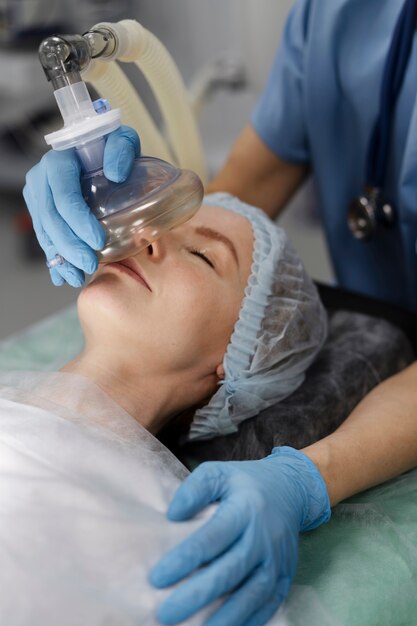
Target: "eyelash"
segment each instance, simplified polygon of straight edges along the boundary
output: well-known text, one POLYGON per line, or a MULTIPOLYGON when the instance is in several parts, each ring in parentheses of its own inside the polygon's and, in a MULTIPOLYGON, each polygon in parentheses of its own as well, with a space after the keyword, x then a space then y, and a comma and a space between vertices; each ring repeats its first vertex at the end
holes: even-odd
POLYGON ((190 249, 189 252, 194 255, 199 257, 205 261, 211 268, 215 269, 215 267, 212 261, 202 252, 196 249, 190 249))

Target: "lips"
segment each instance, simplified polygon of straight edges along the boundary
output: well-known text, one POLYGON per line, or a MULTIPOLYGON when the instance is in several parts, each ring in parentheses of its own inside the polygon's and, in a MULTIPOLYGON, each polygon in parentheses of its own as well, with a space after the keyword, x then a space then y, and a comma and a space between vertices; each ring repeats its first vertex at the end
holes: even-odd
POLYGON ((119 270, 129 275, 138 282, 145 286, 149 291, 153 291, 144 277, 142 272, 139 266, 136 262, 129 258, 120 261, 108 264, 110 266, 114 267, 119 270))

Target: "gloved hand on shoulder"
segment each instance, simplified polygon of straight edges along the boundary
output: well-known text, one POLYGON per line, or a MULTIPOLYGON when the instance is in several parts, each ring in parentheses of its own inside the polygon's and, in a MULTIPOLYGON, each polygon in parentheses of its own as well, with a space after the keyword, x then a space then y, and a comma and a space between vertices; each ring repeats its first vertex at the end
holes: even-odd
MULTIPOLYGON (((102 249, 105 244, 105 232, 83 199, 80 185, 81 165, 74 149, 60 152, 51 150, 28 172, 23 195, 32 218, 34 230, 48 261, 53 260, 57 254, 66 259, 65 263, 50 270, 52 282, 58 287, 66 282, 73 287, 81 287, 85 280, 84 273, 93 274, 99 265, 94 251, 102 249)), ((135 158, 140 157, 140 141, 136 132, 130 127, 123 126, 107 136, 104 157, 104 174, 111 181, 120 183, 125 181, 131 172, 135 158)))
POLYGON ((261 626, 270 619, 287 595, 296 570, 297 563, 299 532, 313 529, 330 519, 330 503, 325 483, 315 464, 304 454, 289 447, 273 448, 272 454, 263 460, 231 462, 206 462, 193 471, 177 491, 169 507, 168 518, 174 522, 190 519, 210 503, 219 501, 219 507, 211 519, 190 537, 163 557, 150 573, 150 583, 159 588, 173 585, 196 570, 202 568, 175 590, 159 608, 158 619, 165 625, 177 624, 225 594, 230 594, 221 607, 205 622, 205 626, 261 626))

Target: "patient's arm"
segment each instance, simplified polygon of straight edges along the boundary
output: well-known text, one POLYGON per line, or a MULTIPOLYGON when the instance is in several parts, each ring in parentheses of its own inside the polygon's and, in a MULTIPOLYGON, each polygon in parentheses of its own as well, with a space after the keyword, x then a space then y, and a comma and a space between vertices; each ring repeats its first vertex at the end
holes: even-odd
POLYGON ((222 191, 228 192, 238 197, 242 200, 261 208, 272 218, 277 217, 295 192, 300 186, 306 177, 308 170, 308 166, 288 162, 283 160, 275 155, 258 136, 251 125, 247 125, 238 138, 224 166, 207 188, 207 193, 222 191))
POLYGON ((328 489, 332 506, 349 496, 383 482, 417 466, 417 361, 403 371, 377 386, 354 410, 344 423, 331 435, 302 450, 306 454, 315 462, 324 478, 328 489))

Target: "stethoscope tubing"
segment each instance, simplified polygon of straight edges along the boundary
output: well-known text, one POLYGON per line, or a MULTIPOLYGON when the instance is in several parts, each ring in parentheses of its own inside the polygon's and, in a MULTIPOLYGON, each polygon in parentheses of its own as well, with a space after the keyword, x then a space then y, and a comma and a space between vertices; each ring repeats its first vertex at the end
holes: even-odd
POLYGON ((397 22, 393 35, 384 71, 380 94, 380 108, 378 117, 374 127, 368 149, 366 180, 366 185, 383 190, 387 167, 395 107, 403 82, 411 53, 417 21, 417 0, 405 0, 404 4, 397 22))

